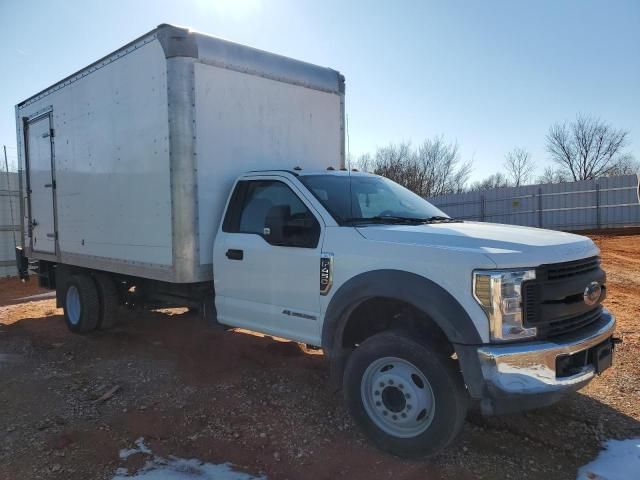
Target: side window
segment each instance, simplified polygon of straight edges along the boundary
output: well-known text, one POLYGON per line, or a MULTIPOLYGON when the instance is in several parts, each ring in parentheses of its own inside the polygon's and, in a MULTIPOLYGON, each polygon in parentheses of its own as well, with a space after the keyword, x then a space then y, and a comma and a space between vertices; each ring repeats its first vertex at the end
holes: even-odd
POLYGON ((293 191, 286 185, 279 181, 270 181, 260 180, 241 182, 233 196, 223 230, 235 233, 247 233, 260 235, 269 243, 274 245, 313 248, 317 246, 319 240, 320 226, 316 218, 293 191), (235 215, 231 214, 232 209, 236 211, 235 215))

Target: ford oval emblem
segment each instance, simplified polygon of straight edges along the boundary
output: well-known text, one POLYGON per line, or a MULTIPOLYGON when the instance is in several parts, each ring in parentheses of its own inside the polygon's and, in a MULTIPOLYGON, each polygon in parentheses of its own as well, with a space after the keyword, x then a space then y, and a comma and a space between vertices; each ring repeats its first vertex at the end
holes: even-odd
POLYGON ((588 305, 593 305, 598 302, 601 296, 602 290, 601 286, 598 282, 594 281, 587 285, 584 291, 583 295, 584 303, 588 305))

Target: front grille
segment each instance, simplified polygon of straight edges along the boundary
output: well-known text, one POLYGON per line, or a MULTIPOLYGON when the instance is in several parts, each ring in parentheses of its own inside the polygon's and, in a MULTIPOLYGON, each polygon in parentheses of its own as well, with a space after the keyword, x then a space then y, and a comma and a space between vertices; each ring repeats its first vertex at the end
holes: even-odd
POLYGON ((596 256, 576 261, 559 264, 543 265, 539 269, 543 276, 547 280, 557 280, 582 275, 599 269, 600 265, 600 258, 596 256))
POLYGON ((536 269, 536 279, 524 282, 522 287, 523 303, 523 322, 526 327, 536 327, 538 331, 538 338, 548 338, 563 335, 586 327, 597 321, 601 316, 602 308, 599 304, 593 305, 587 305, 583 300, 583 293, 586 286, 593 281, 597 281, 604 287, 606 277, 600 266, 600 257, 591 257, 586 259, 564 263, 544 265, 536 269))

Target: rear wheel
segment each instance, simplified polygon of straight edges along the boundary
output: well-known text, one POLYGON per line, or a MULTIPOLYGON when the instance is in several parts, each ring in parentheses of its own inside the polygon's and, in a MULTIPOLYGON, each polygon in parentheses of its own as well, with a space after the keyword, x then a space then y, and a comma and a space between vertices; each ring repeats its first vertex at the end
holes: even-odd
POLYGON ((414 457, 432 454, 444 448, 452 441, 462 428, 468 407, 468 397, 459 372, 454 361, 446 355, 399 332, 384 332, 368 338, 352 353, 347 364, 344 377, 344 392, 346 402, 354 419, 374 443, 381 449, 393 454, 405 457, 414 457))
POLYGON ((111 277, 107 274, 102 273, 98 273, 94 275, 100 302, 100 311, 98 323, 98 328, 105 330, 113 327, 119 322, 120 308, 120 297, 115 283, 111 277))
POLYGON ((86 274, 77 274, 71 276, 65 284, 64 299, 64 316, 66 324, 70 331, 77 333, 85 333, 96 329, 99 320, 100 308, 100 304, 96 285, 92 277, 86 274))

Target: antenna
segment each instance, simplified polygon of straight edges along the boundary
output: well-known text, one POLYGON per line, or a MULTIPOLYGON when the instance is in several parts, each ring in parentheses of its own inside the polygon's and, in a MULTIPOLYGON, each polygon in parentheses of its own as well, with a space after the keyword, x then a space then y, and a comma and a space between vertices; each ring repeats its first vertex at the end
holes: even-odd
POLYGON ((351 167, 350 147, 349 134, 349 118, 347 113, 346 118, 346 126, 347 148, 347 165, 349 185, 349 199, 350 207, 349 218, 354 218, 353 213, 353 194, 352 190, 351 167))

